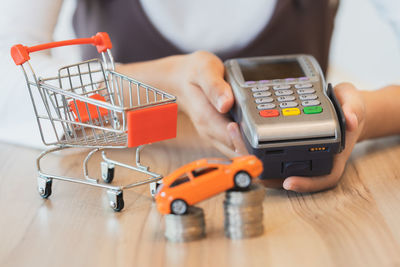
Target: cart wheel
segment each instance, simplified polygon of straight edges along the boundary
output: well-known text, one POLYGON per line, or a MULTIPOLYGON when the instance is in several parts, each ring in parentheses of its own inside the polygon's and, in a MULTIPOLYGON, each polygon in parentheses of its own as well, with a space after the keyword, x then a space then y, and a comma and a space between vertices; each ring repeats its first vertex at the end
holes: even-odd
POLYGON ((101 161, 101 170, 102 178, 105 183, 110 183, 113 181, 115 170, 115 168, 114 164, 111 164, 103 161, 102 163, 101 161))
POLYGON ((153 198, 154 198, 157 192, 157 190, 162 183, 162 180, 158 180, 157 182, 150 183, 150 193, 153 198))
POLYGON ((251 183, 251 179, 250 175, 247 172, 243 171, 239 171, 234 177, 234 184, 236 188, 241 189, 247 189, 250 187, 251 183))
POLYGON ((113 210, 118 212, 122 210, 124 208, 123 191, 110 191, 108 192, 110 200, 110 205, 113 210))
POLYGON ((156 192, 163 183, 162 180, 160 180, 156 182, 156 187, 155 190, 156 188, 156 192))
POLYGON ((47 199, 52 193, 52 179, 47 179, 39 177, 38 180, 38 190, 41 197, 47 199))

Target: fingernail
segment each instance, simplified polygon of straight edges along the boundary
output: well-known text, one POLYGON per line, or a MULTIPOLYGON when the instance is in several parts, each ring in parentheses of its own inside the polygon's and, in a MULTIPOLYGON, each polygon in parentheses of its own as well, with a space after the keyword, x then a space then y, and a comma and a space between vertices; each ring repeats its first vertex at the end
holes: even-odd
POLYGON ((353 121, 356 122, 358 122, 358 119, 356 114, 355 113, 351 113, 351 115, 349 116, 351 116, 353 121))
POLYGON ((286 190, 293 190, 293 187, 291 182, 289 182, 291 181, 287 179, 285 180, 284 180, 283 184, 283 188, 286 190))
POLYGON ((236 127, 232 125, 229 125, 228 130, 231 137, 232 138, 237 138, 238 136, 238 132, 236 127))
POLYGON ((348 129, 349 131, 353 131, 353 130, 357 129, 358 125, 359 124, 358 119, 355 113, 351 113, 350 112, 349 117, 350 122, 348 123, 349 127, 348 129))
POLYGON ((217 100, 217 108, 221 113, 223 105, 226 103, 227 99, 228 98, 224 95, 220 96, 219 96, 217 100))
POLYGON ((229 125, 228 123, 227 129, 229 137, 233 144, 235 153, 239 153, 238 149, 236 148, 234 144, 236 139, 237 139, 237 132, 236 127, 233 126, 231 122, 229 125))

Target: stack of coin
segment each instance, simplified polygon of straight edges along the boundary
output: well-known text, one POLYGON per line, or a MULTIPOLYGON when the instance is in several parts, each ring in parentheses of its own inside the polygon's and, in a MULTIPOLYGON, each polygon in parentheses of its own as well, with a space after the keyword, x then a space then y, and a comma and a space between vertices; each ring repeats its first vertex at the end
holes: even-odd
POLYGON ((253 237, 261 235, 264 231, 263 222, 263 201, 265 194, 265 190, 263 186, 252 184, 248 190, 230 190, 226 192, 226 197, 224 203, 224 212, 225 220, 224 224, 226 236, 232 239, 239 239, 253 237))
POLYGON ((205 235, 205 222, 203 209, 196 207, 191 206, 186 214, 182 215, 169 214, 165 216, 165 236, 169 241, 176 242, 184 242, 196 240, 203 238, 205 235))

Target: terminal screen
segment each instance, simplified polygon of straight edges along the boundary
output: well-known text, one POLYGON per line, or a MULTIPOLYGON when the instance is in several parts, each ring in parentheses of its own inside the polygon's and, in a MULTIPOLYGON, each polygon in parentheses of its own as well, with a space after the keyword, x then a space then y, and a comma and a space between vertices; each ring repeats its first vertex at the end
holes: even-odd
POLYGON ((270 62, 262 62, 252 61, 244 59, 239 59, 238 61, 245 81, 273 80, 274 79, 296 78, 305 76, 305 74, 297 60, 274 61, 270 62))

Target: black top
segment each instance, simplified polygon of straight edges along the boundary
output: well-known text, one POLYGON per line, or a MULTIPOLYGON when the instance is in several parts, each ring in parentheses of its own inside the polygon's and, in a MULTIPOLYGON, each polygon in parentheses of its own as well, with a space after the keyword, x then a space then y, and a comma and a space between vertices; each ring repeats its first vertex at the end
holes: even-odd
MULTIPOLYGON (((274 13, 269 22, 257 37, 244 48, 240 50, 217 54, 222 60, 230 58, 255 56, 278 55, 300 53, 311 54, 317 59, 325 74, 327 67, 331 37, 338 4, 338 0, 278 0, 274 13)), ((149 60, 176 54, 184 53, 162 36, 158 30, 154 27, 141 6, 139 0, 79 0, 74 16, 74 27, 77 36, 83 38, 101 31, 108 32, 113 43, 113 56, 117 62, 125 63, 149 60)), ((92 58, 98 56, 95 49, 87 46, 81 46, 84 58, 92 58)))

